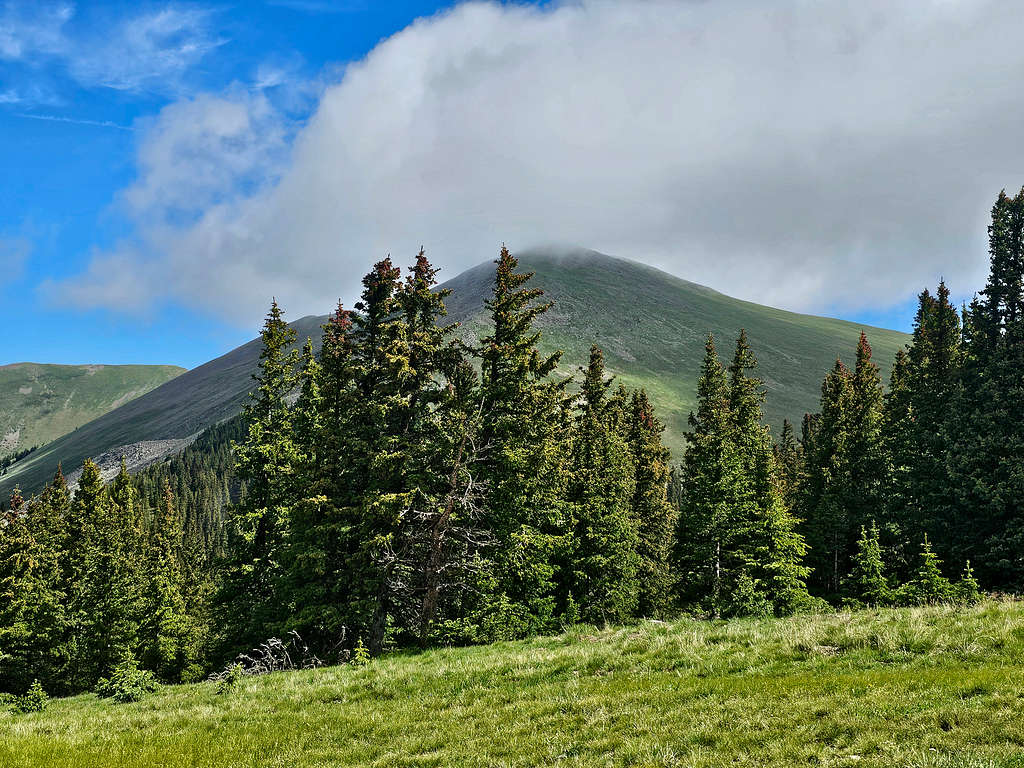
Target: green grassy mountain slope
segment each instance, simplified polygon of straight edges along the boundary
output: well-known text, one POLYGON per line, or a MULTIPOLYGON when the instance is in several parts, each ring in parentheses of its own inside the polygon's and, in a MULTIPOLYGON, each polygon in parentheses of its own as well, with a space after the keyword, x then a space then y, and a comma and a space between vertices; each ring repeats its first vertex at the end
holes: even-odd
MULTIPOLYGON (((533 281, 555 305, 540 321, 544 351, 564 350, 562 372, 570 373, 586 363, 592 342, 602 346, 608 370, 629 387, 645 387, 667 425, 666 441, 678 457, 688 415, 695 405, 694 396, 707 333, 714 333, 720 358, 729 363, 740 327, 746 329, 768 391, 764 414, 777 433, 784 417, 798 423, 804 413, 817 410, 822 378, 839 356, 851 365, 860 331, 864 329, 886 379, 897 350, 909 341, 907 334, 828 318, 789 312, 738 300, 647 266, 589 251, 580 250, 563 254, 528 252, 519 255, 521 267, 537 272, 533 281)), ((481 297, 489 293, 494 266, 489 263, 470 269, 445 284, 454 291, 448 302, 451 317, 464 321, 470 332, 481 332, 486 326, 486 317, 479 309, 481 297)))
POLYGON ((0 366, 0 459, 25 449, 46 444, 182 374, 186 370, 177 366, 154 365, 56 365, 28 363, 0 366))
MULTIPOLYGON (((520 254, 521 267, 537 272, 534 282, 556 306, 540 320, 544 350, 564 349, 561 372, 567 376, 586 363, 592 341, 602 345, 609 370, 629 387, 646 387, 667 427, 666 441, 678 457, 709 330, 717 336, 722 357, 728 359, 740 327, 746 327, 769 392, 765 418, 777 428, 784 416, 798 421, 805 412, 817 409, 821 379, 840 354, 851 363, 861 326, 849 322, 787 312, 735 299, 641 264, 581 250, 566 254, 538 251, 520 254)), ((27 491, 38 490, 51 476, 59 460, 68 468, 118 447, 143 442, 182 440, 239 411, 250 386, 260 347, 255 340, 174 380, 94 421, 14 464, 0 482, 0 498, 17 482, 27 491)), ((463 322, 462 334, 468 338, 487 332, 483 301, 490 295, 494 264, 488 261, 447 281, 449 320, 463 322)), ((909 340, 905 333, 865 327, 880 365, 887 371, 897 349, 909 340)), ((301 341, 310 336, 318 341, 324 317, 309 316, 293 323, 301 341)), ((152 449, 166 450, 168 441, 152 449)))
MULTIPOLYGON (((0 498, 4 498, 16 484, 28 493, 38 491, 52 476, 59 462, 70 473, 88 457, 94 458, 123 446, 131 446, 140 466, 155 456, 137 443, 156 443, 152 450, 181 449, 180 442, 239 412, 252 384, 251 373, 255 370, 260 351, 260 341, 254 340, 218 358, 185 373, 75 430, 14 463, 0 480, 0 498)), ((319 327, 324 318, 308 317, 293 323, 302 340, 309 334, 319 339, 319 327)))
POLYGON ((247 678, 222 694, 213 682, 168 687, 134 704, 114 704, 90 694, 52 702, 41 714, 0 714, 0 764, 16 768, 66 765, 87 768, 255 766, 480 767, 583 766, 858 766, 862 768, 1019 768, 1024 747, 1024 606, 1014 602, 988 602, 969 609, 921 608, 713 622, 686 620, 603 630, 577 626, 558 636, 511 643, 386 656, 361 667, 344 666, 247 678))

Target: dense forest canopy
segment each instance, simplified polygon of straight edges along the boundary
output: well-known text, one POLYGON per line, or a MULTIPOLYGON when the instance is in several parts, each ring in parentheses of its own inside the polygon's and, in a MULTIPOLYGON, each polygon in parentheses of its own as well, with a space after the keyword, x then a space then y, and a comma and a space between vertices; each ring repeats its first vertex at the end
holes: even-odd
POLYGON ((445 319, 446 291, 436 289, 436 271, 422 250, 405 273, 385 258, 365 275, 361 299, 351 311, 339 306, 324 326, 320 353, 308 342, 301 352, 275 301, 262 330, 263 351, 250 400, 242 416, 212 429, 181 455, 131 477, 125 468, 106 486, 90 460, 72 493, 59 469, 45 492, 25 501, 17 492, 0 520, 0 690, 21 694, 37 680, 53 694, 90 690, 118 668, 141 666, 167 681, 199 679, 271 636, 296 633, 316 657, 331 663, 394 649, 525 637, 580 622, 604 624, 687 613, 700 616, 779 615, 849 604, 884 605, 974 601, 981 589, 1017 591, 1024 587, 1024 373, 1024 190, 1014 197, 1001 194, 992 209, 989 280, 970 306, 955 308, 946 285, 921 292, 912 343, 898 354, 886 387, 866 335, 823 376, 820 411, 783 426, 776 441, 762 420, 765 391, 744 330, 725 355, 709 335, 682 462, 670 468, 660 422, 644 390, 627 390, 607 374, 599 346, 575 377, 556 376, 560 355, 541 355, 536 320, 551 307, 504 247, 495 265, 487 334, 467 343, 445 319))

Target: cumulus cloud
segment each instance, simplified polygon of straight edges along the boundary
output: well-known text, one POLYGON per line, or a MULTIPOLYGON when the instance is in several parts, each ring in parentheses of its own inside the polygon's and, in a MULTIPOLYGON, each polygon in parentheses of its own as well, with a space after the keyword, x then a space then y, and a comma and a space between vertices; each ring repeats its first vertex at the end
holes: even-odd
POLYGON ((448 275, 493 256, 502 240, 519 249, 538 243, 576 244, 647 262, 742 298, 802 310, 887 306, 904 299, 942 275, 959 290, 972 291, 984 279, 985 211, 999 189, 1024 182, 1024 101, 1018 95, 1024 67, 1024 17, 1011 2, 933 0, 921 3, 724 0, 703 3, 586 1, 544 8, 474 3, 417 22, 380 44, 325 91, 307 125, 290 141, 286 120, 258 96, 205 97, 169 107, 154 122, 140 151, 140 178, 124 197, 137 224, 137 240, 97 257, 87 273, 50 287, 54 295, 84 305, 111 301, 126 273, 143 302, 173 299, 250 324, 274 293, 292 315, 325 311, 336 297, 352 298, 367 264, 389 252, 404 264, 422 242, 448 275))

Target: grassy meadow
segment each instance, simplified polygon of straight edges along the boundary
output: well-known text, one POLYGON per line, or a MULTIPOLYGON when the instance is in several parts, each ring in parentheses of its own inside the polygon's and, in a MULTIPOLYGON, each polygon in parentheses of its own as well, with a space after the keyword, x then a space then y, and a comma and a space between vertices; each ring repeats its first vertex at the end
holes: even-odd
POLYGON ((991 767, 1024 766, 1024 603, 989 601, 971 608, 915 608, 711 623, 685 620, 601 630, 577 626, 558 636, 484 646, 385 656, 368 664, 246 678, 225 694, 213 683, 165 687, 135 704, 115 704, 91 694, 51 702, 42 714, 0 714, 0 766, 20 766, 282 766, 786 766, 790 765, 991 767))

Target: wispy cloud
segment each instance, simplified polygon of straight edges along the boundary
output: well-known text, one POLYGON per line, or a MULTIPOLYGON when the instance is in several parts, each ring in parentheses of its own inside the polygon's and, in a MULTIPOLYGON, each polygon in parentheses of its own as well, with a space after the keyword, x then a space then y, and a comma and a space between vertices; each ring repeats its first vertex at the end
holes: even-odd
MULTIPOLYGON (((133 131, 134 127, 122 125, 112 121, 101 121, 56 115, 29 113, 15 113, 15 116, 22 118, 45 121, 67 123, 82 125, 116 129, 124 131, 133 131)), ((0 104, 4 95, 0 94, 0 104)))
POLYGON ((181 90, 184 76, 203 60, 205 56, 227 41, 213 30, 213 10, 197 8, 169 6, 159 10, 128 18, 118 23, 104 37, 76 47, 68 56, 68 70, 83 86, 108 88, 125 91, 177 92, 181 90))
POLYGON ((11 60, 20 60, 40 54, 52 55, 60 52, 64 43, 64 27, 74 14, 74 6, 69 4, 25 3, 6 2, 0 8, 0 59, 11 60))
POLYGON ((217 10, 173 3, 120 18, 113 11, 98 6, 82 19, 72 4, 8 3, 0 7, 0 59, 10 63, 0 85, 8 103, 53 103, 40 98, 39 82, 65 72, 79 85, 86 88, 105 88, 129 92, 150 92, 179 97, 188 91, 188 77, 205 57, 227 41, 214 29, 217 10))

